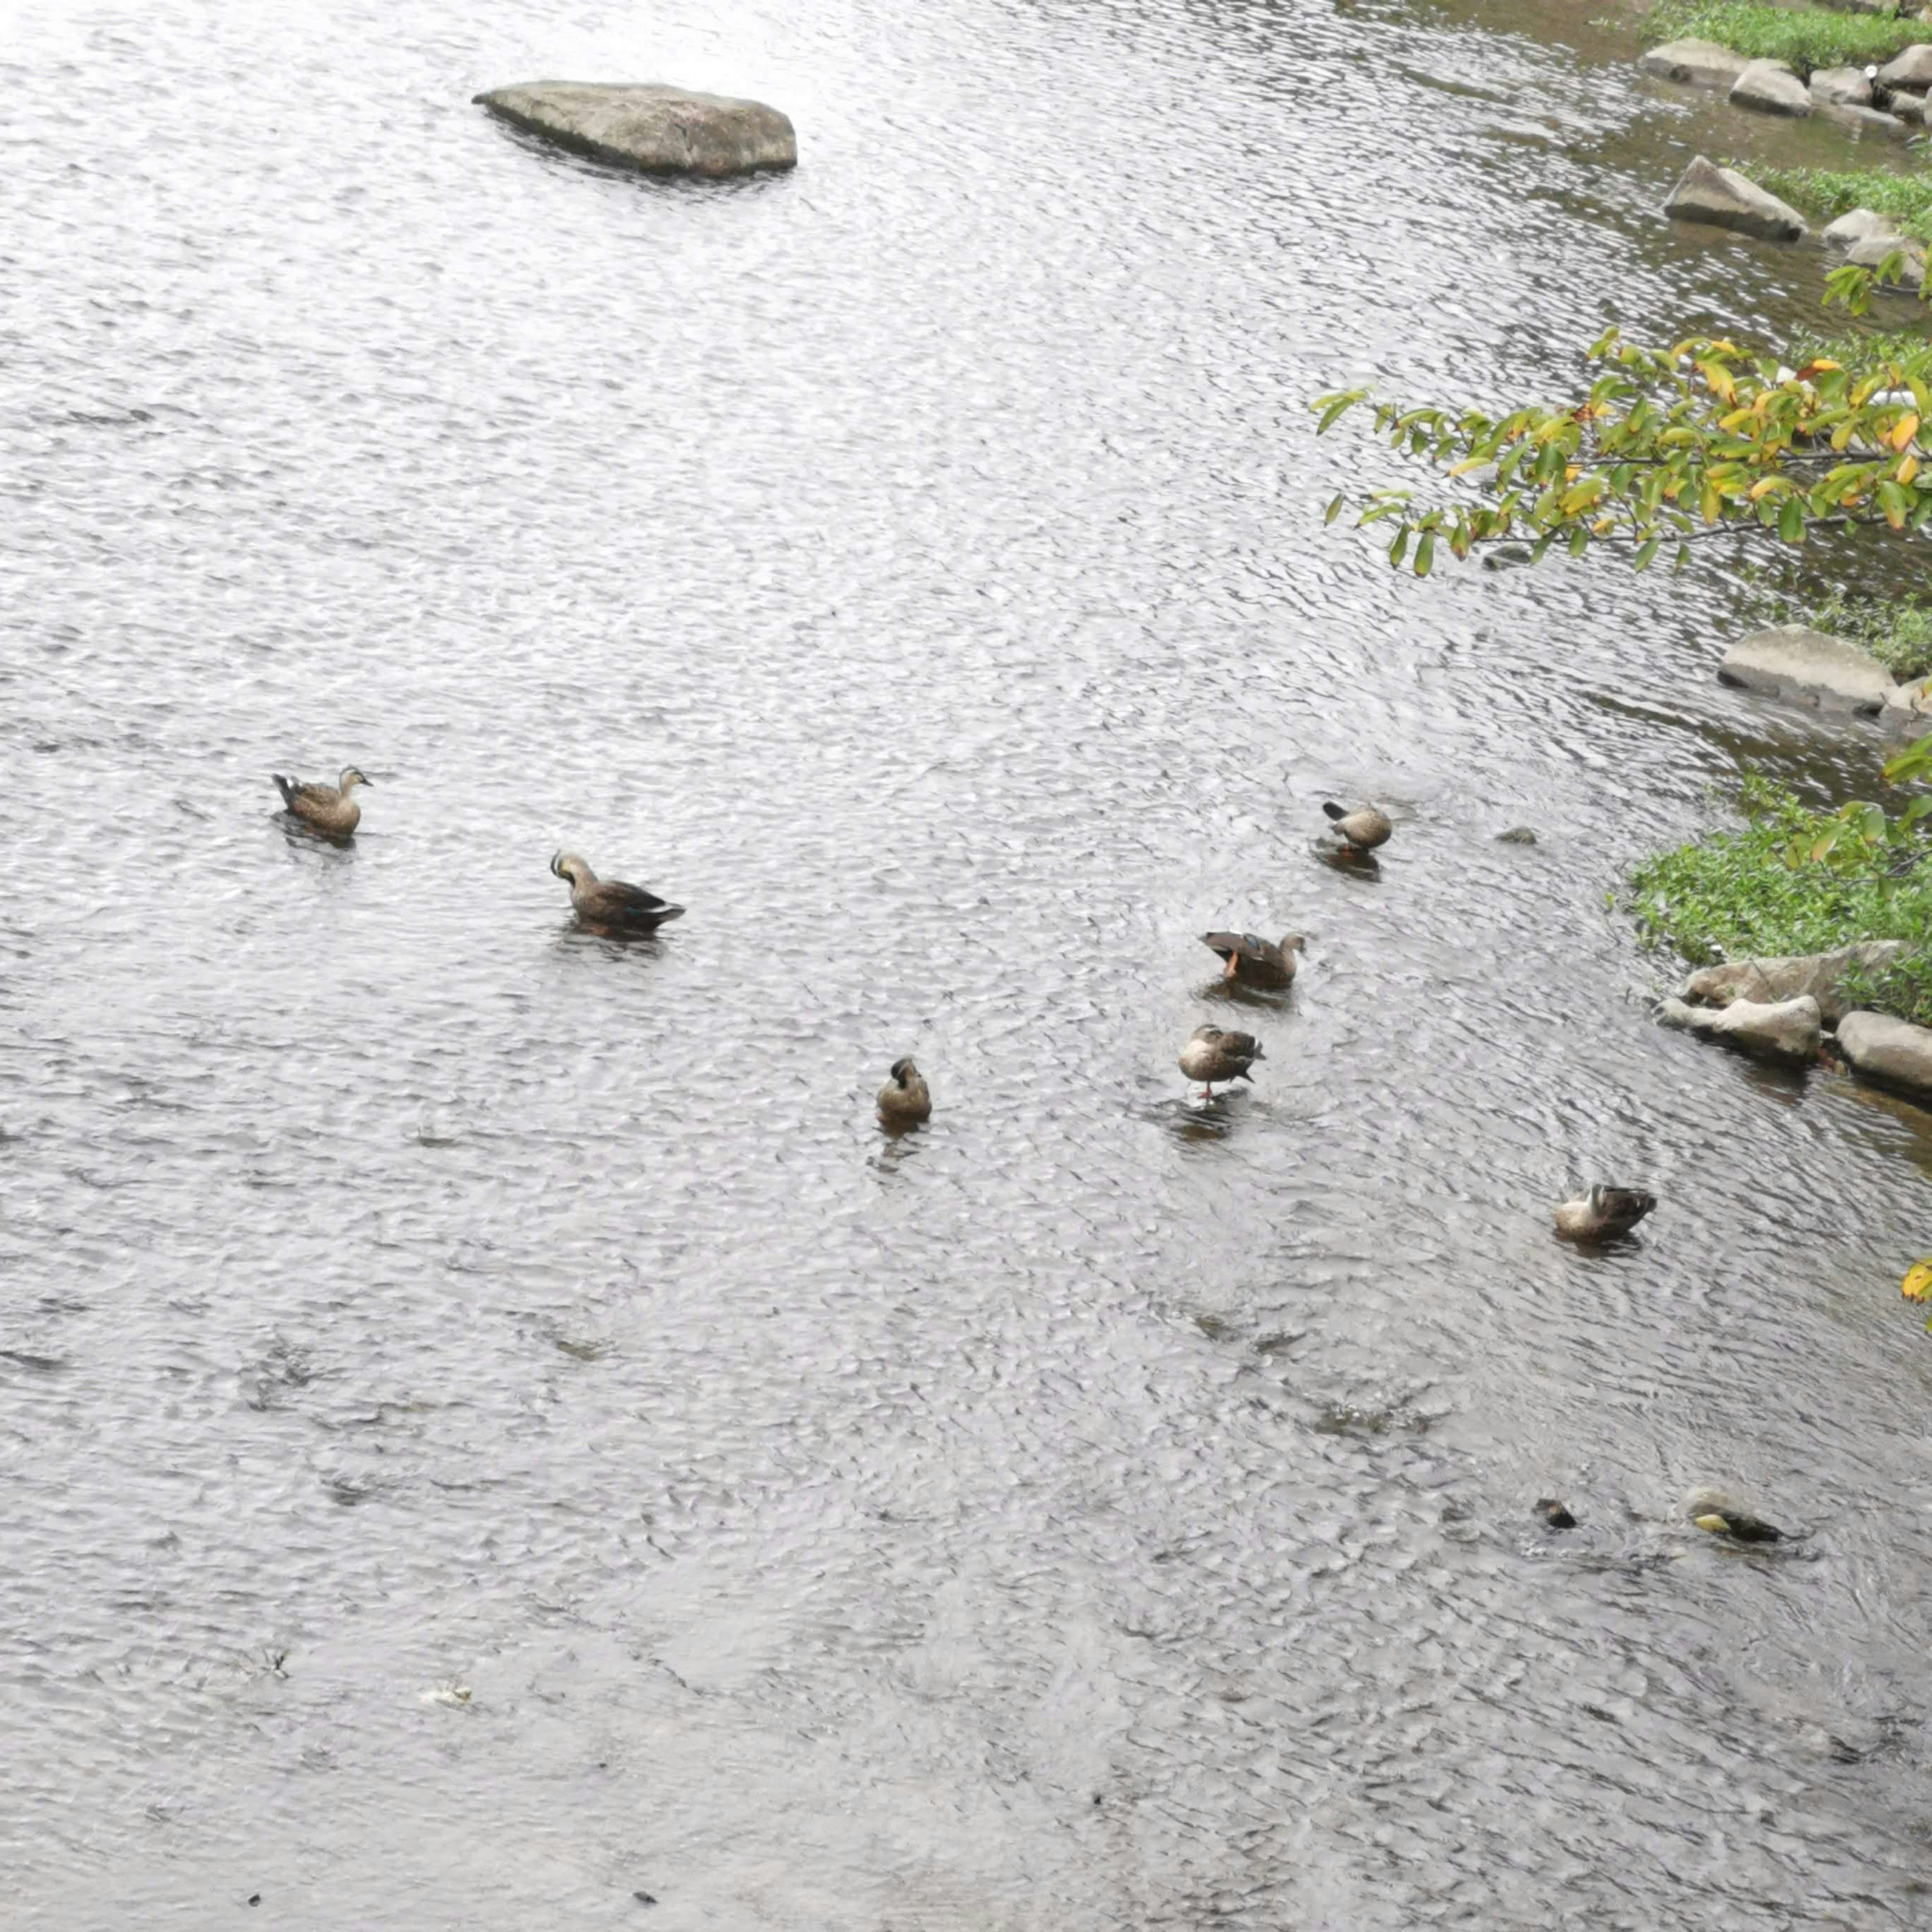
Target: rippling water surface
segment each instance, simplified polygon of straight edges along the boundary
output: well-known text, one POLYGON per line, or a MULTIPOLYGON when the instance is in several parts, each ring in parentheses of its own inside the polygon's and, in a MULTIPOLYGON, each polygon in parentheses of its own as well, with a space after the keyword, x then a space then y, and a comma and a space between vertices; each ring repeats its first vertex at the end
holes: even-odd
POLYGON ((5 528, 0 1430, 6 1473, 0 1841, 14 1924, 839 1928, 1891 1928, 1927 1922, 1927 1344, 1891 1284, 1927 1244, 1927 1118, 1830 1078, 1771 1076, 1646 1023, 1659 974, 1605 898, 1633 855, 1705 824, 1741 752, 1810 784, 1869 784, 1872 742, 1752 706, 1712 681, 1727 592, 1594 566, 1394 580, 1370 540, 1318 514, 1360 444, 1310 436, 1306 398, 1378 369, 1414 394, 1556 390, 1604 319, 1777 330, 1815 312, 1815 257, 1670 234, 1655 210, 1692 146, 1818 145, 1635 80, 1627 45, 1553 7, 1441 12, 1133 0, 580 8, 326 1, 279 10, 72 3, 16 10, 8 40, 0 322, 5 528), (722 188, 652 184, 538 150, 469 105, 478 88, 541 74, 670 77, 775 100, 801 130, 796 174, 722 188), (1173 1056, 1191 1025, 1230 1015, 1197 933, 1220 924, 1309 935, 1293 994, 1235 1009, 1268 1044, 1252 1092, 1192 1108, 1173 1056), (623 950, 573 932, 547 859, 562 842, 691 908, 658 943, 623 950), (1553 1243, 1547 1204, 1592 1177, 1654 1185, 1665 1202, 1638 1245, 1591 1258, 1553 1243), (374 780, 352 850, 289 836, 267 775, 358 762, 374 780), (1810 1534, 1768 1556, 1722 1549, 1673 1516, 1686 1484, 1716 1476, 1810 1534), (1318 862, 1319 801, 1377 796, 1400 821, 1377 878, 1318 862), (888 1144, 869 1096, 902 1052, 932 1077, 932 1126, 888 1144), (1582 1520, 1556 1538, 1530 1512, 1550 1492, 1582 1520))

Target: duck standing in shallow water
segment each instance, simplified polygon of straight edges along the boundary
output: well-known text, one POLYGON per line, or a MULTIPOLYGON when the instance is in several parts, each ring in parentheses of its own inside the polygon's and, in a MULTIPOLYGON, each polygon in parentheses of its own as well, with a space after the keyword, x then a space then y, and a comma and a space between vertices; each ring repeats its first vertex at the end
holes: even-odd
POLYGON ((1353 850, 1367 854, 1386 842, 1392 834, 1393 824, 1385 813, 1371 803, 1348 808, 1330 801, 1322 808, 1336 831, 1353 850))
POLYGON ((1305 942, 1300 935, 1286 935, 1278 945, 1253 934, 1214 931, 1202 935, 1202 942, 1224 960, 1223 980, 1255 986, 1280 988, 1290 985, 1298 968, 1297 954, 1305 950, 1305 942))
POLYGON ((350 795, 355 788, 370 782, 359 770, 352 766, 343 770, 337 787, 304 782, 292 776, 272 774, 289 813, 316 830, 335 838, 348 838, 359 824, 360 809, 350 795))
POLYGON ((560 851, 550 862, 553 874, 569 884, 572 904, 578 920, 585 927, 610 934, 646 934, 682 915, 685 909, 635 885, 618 880, 602 881, 580 856, 560 851))
POLYGON ((1657 1204, 1657 1197, 1646 1190, 1597 1185, 1586 1195, 1559 1205, 1555 1210, 1556 1228, 1560 1237, 1579 1242, 1594 1242, 1628 1234, 1657 1204))
POLYGON ((1211 1099, 1214 1082, 1228 1082, 1237 1078, 1252 1080, 1248 1070, 1253 1061, 1265 1057, 1260 1042, 1250 1034, 1204 1025, 1195 1029, 1182 1048, 1178 1064, 1186 1078, 1202 1082, 1206 1090, 1204 1097, 1211 1099))
POLYGON ((880 1089, 877 1099, 878 1110, 883 1122, 889 1127, 904 1128, 924 1123, 932 1112, 931 1098, 926 1081, 909 1057, 893 1062, 887 1082, 880 1089))

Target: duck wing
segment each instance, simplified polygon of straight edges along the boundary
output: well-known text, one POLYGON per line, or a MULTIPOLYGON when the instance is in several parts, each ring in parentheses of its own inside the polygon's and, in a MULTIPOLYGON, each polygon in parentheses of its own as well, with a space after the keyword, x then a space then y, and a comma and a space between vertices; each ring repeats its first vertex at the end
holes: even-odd
POLYGON ((645 928, 652 927, 680 916, 684 909, 638 886, 620 881, 602 881, 586 889, 576 900, 580 914, 592 922, 645 928))
POLYGON ((1226 961, 1235 957, 1256 964, 1267 964, 1279 963, 1279 950, 1270 943, 1254 934, 1214 931, 1202 935, 1202 942, 1226 961))
POLYGON ((304 782, 278 773, 272 775, 287 808, 299 812, 305 808, 326 808, 339 803, 340 795, 336 788, 304 782))
POLYGON ((1596 1201, 1609 1225, 1620 1230, 1632 1228, 1657 1206, 1657 1197, 1647 1190, 1612 1186, 1602 1187, 1596 1201))

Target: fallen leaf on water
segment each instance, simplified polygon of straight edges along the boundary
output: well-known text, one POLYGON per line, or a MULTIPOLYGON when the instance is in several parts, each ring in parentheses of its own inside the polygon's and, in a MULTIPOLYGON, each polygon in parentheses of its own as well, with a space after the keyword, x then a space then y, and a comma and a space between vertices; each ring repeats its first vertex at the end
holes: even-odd
POLYGON ((1905 1275, 1901 1283, 1902 1294, 1905 1298, 1918 1302, 1932 1300, 1932 1257, 1918 1262, 1905 1275))

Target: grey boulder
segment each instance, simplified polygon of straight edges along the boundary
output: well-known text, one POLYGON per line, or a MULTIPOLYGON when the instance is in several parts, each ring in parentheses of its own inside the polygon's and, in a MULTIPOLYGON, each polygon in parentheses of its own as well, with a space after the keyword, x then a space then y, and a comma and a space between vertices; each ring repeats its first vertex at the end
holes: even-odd
POLYGON ((1676 82, 1728 88, 1750 63, 1746 58, 1712 40, 1694 38, 1672 42, 1648 50, 1639 59, 1640 69, 1646 74, 1676 82))
POLYGON ((1775 626, 1739 640, 1726 651, 1719 668, 1720 681, 1817 709, 1879 715, 1894 686, 1894 679, 1874 656, 1857 644, 1800 625, 1775 626))
POLYGON ((1820 106, 1817 111, 1822 116, 1856 132, 1879 135, 1888 140, 1904 141, 1911 138, 1911 130, 1904 120, 1870 106, 1853 104, 1833 104, 1820 106))
POLYGON ((1660 1023, 1713 1038, 1759 1058, 1802 1063, 1816 1058, 1823 1025, 1818 1001, 1807 994, 1774 1004, 1762 1004, 1738 999, 1721 1008, 1695 1007, 1674 998, 1665 1000, 1658 1010, 1660 1023))
POLYGON ((1812 112, 1812 98, 1806 86, 1786 63, 1770 60, 1757 60, 1750 62, 1731 87, 1728 98, 1732 104, 1798 118, 1808 116, 1812 112))
POLYGON ((793 124, 784 113, 758 102, 694 92, 661 84, 610 84, 545 80, 490 91, 474 98, 490 112, 537 136, 604 161, 655 173, 720 177, 795 166, 797 147, 793 124))
POLYGON ((1923 124, 1925 118, 1926 94, 1898 88, 1892 92, 1886 104, 1889 112, 1903 121, 1914 124, 1923 124))
POLYGON ((1766 238, 1786 241, 1802 240, 1808 231, 1804 219, 1796 210, 1733 170, 1721 167, 1700 154, 1688 165, 1666 205, 1666 214, 1674 218, 1698 222, 1766 238))
POLYGON ((1922 244, 1893 231, 1872 234, 1853 244, 1846 253, 1847 263, 1875 269, 1894 250, 1900 252, 1903 258, 1898 282, 1880 284, 1881 288, 1915 293, 1921 286, 1924 278, 1926 250, 1922 244))
POLYGON ((1838 1025, 1838 1044, 1848 1061, 1859 1074, 1877 1081, 1922 1092, 1932 1091, 1932 1030, 1892 1017, 1860 1010, 1845 1016, 1838 1025))
POLYGON ((1883 88, 1904 88, 1923 91, 1932 88, 1932 45, 1921 44, 1908 47, 1894 58, 1881 68, 1876 77, 1879 86, 1883 88))
POLYGON ((1726 962, 1691 972, 1678 987, 1675 998, 1689 1006, 1726 1007, 1742 999, 1772 1006, 1805 995, 1816 1000, 1824 1022, 1835 1024, 1848 1009, 1840 987, 1850 969, 1856 966, 1874 974, 1892 964, 1906 949, 1904 941, 1874 940, 1813 955, 1771 956, 1726 962))
POLYGON ((1820 241, 1826 248, 1844 250, 1874 235, 1898 236, 1891 218, 1859 207, 1837 218, 1821 232, 1820 241))
POLYGON ((1868 105, 1872 101, 1873 85, 1862 68, 1846 67, 1815 70, 1809 77, 1808 92, 1815 105, 1839 104, 1868 105))
POLYGON ((1932 728, 1932 678, 1922 678, 1896 686, 1887 698, 1882 719, 1889 735, 1916 740, 1932 728))

